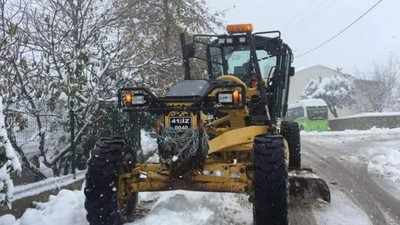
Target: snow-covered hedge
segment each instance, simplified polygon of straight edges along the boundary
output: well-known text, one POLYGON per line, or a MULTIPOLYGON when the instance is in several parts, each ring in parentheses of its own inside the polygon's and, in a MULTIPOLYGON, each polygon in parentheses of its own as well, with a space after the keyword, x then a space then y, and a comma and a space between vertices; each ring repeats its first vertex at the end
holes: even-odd
POLYGON ((14 171, 21 172, 21 165, 17 156, 7 136, 7 134, 3 112, 2 98, 0 95, 0 206, 7 206, 11 209, 11 205, 10 201, 13 196, 13 190, 14 188, 13 183, 10 177, 10 173, 14 171))

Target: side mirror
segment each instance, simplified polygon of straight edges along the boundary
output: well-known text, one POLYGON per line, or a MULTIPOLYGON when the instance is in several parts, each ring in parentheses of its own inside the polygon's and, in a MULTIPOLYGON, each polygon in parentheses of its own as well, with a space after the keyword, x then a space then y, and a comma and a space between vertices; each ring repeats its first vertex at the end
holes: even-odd
POLYGON ((289 75, 290 77, 295 75, 295 67, 290 67, 289 70, 289 75))

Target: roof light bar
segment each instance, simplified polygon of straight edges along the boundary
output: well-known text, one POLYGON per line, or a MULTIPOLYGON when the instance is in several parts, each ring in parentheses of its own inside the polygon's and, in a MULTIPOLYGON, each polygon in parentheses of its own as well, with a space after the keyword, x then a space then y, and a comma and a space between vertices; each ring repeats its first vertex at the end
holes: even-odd
POLYGON ((249 23, 250 24, 235 24, 227 25, 226 29, 229 34, 240 33, 251 33, 253 30, 253 25, 249 23))

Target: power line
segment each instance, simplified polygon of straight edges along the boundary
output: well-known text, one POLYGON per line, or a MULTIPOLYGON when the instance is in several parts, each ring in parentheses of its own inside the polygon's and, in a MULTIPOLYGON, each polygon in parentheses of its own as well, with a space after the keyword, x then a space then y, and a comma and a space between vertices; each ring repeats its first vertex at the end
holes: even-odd
POLYGON ((297 21, 298 23, 300 16, 302 16, 306 10, 310 8, 316 0, 313 0, 303 8, 301 10, 298 14, 293 17, 292 18, 289 23, 288 21, 284 26, 285 27, 289 28, 289 29, 293 27, 293 23, 295 26, 297 21))
POLYGON ((325 0, 321 2, 323 3, 321 4, 320 4, 309 14, 305 18, 301 20, 296 24, 295 25, 293 29, 292 28, 294 34, 296 34, 303 29, 311 22, 312 22, 314 18, 316 18, 327 10, 331 7, 332 2, 325 0))
POLYGON ((335 5, 338 0, 331 2, 325 0, 325 1, 323 2, 328 4, 323 4, 319 6, 316 11, 315 16, 311 15, 311 16, 305 19, 302 19, 304 20, 297 25, 299 26, 295 26, 293 35, 294 34, 295 35, 302 31, 302 30, 308 26, 308 24, 312 22, 313 20, 313 18, 317 18, 319 16, 324 13, 335 5))
POLYGON ((310 53, 318 49, 331 41, 347 30, 360 20, 376 7, 376 6, 380 4, 383 0, 380 0, 376 3, 364 13, 354 21, 350 24, 335 35, 326 41, 315 47, 295 57, 296 58, 298 58, 310 53))

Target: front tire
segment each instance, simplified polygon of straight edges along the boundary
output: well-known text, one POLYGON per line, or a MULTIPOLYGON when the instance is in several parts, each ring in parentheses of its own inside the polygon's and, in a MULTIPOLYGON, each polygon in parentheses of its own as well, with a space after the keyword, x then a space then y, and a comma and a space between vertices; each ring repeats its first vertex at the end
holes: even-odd
POLYGON ((281 135, 287 140, 289 148, 289 169, 300 169, 301 167, 301 155, 300 134, 300 130, 299 126, 297 122, 289 121, 282 121, 281 126, 281 135))
POLYGON ((274 135, 268 134, 266 135, 259 135, 255 137, 254 144, 254 176, 253 184, 254 188, 253 211, 253 215, 254 225, 288 225, 288 208, 289 204, 288 181, 288 172, 285 157, 285 149, 282 135, 274 135))
POLYGON ((126 202, 123 208, 120 205, 118 201, 118 178, 119 174, 126 171, 121 171, 121 164, 128 159, 127 163, 133 166, 136 162, 136 154, 127 144, 124 139, 116 138, 102 138, 95 146, 91 152, 91 156, 88 162, 88 169, 86 175, 86 185, 84 189, 84 193, 86 197, 85 203, 85 207, 87 211, 87 219, 90 225, 117 225, 133 221, 137 200, 137 193, 133 193, 131 201, 126 202))

